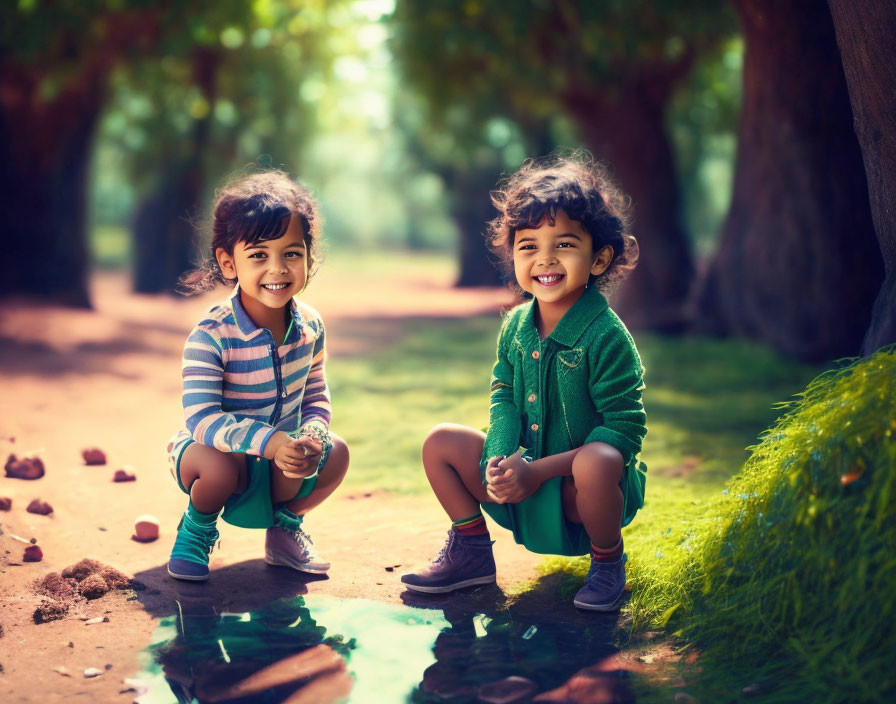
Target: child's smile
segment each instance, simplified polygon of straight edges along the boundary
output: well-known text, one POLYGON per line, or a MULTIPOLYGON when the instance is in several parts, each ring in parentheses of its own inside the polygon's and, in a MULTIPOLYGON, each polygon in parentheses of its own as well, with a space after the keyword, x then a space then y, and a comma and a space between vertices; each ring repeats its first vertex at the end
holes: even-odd
POLYGON ((219 263, 225 276, 238 279, 240 290, 240 299, 251 318, 260 326, 271 327, 270 321, 281 321, 282 311, 292 298, 304 288, 307 278, 307 255, 300 220, 293 215, 284 234, 277 239, 263 240, 249 244, 244 241, 237 242, 231 257, 219 249, 219 263))
POLYGON ((546 219, 537 228, 517 230, 514 240, 513 258, 516 277, 521 288, 531 294, 542 304, 558 306, 565 311, 582 295, 591 275, 602 273, 608 265, 593 250, 592 237, 578 221, 571 220, 564 211, 558 210, 553 225, 546 219))

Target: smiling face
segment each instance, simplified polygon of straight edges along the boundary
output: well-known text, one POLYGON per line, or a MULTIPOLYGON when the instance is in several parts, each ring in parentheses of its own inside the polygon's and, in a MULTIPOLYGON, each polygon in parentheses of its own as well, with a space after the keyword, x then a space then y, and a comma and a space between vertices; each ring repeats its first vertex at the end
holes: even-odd
POLYGON ((568 310, 583 293, 591 275, 599 275, 609 267, 613 256, 613 249, 607 246, 594 253, 592 237, 578 221, 570 220, 563 210, 558 210, 553 225, 547 218, 536 228, 518 230, 515 234, 513 245, 513 260, 516 279, 522 289, 535 297, 540 304, 559 307, 563 311, 568 310))
POLYGON ((240 287, 240 300, 253 321, 260 326, 270 327, 269 321, 277 319, 278 314, 282 320, 283 310, 304 287, 307 279, 307 252, 299 219, 293 215, 283 236, 276 239, 264 240, 248 245, 244 240, 236 243, 232 256, 220 247, 215 254, 222 272, 228 279, 237 279, 240 287))

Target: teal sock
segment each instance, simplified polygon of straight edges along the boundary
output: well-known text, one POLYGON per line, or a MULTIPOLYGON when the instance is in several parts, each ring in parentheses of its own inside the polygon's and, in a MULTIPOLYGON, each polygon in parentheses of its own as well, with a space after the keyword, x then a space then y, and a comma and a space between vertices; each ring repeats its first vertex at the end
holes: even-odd
POLYGON ((187 510, 187 514, 193 522, 203 525, 215 525, 219 512, 215 512, 208 514, 199 512, 193 505, 190 499, 187 510))
POLYGON ((303 520, 303 516, 294 513, 283 504, 275 510, 274 521, 276 525, 292 532, 297 531, 301 526, 303 520))

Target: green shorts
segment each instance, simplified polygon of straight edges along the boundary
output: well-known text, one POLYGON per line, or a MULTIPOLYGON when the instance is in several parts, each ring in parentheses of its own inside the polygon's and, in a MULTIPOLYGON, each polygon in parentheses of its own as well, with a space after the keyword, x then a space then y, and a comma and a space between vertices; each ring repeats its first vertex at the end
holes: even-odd
MULTIPOLYGON (((271 461, 261 457, 246 455, 247 483, 246 489, 241 493, 232 495, 226 502, 220 517, 232 525, 247 528, 267 528, 274 525, 274 509, 270 489, 270 481, 271 461)), ((187 430, 179 430, 168 443, 168 454, 169 468, 179 487, 184 493, 189 494, 189 488, 182 483, 179 472, 180 460, 186 448, 195 442, 187 430)), ((308 496, 316 485, 318 474, 303 481, 295 498, 308 496)), ((326 447, 321 462, 321 467, 327 462, 330 447, 326 447)))

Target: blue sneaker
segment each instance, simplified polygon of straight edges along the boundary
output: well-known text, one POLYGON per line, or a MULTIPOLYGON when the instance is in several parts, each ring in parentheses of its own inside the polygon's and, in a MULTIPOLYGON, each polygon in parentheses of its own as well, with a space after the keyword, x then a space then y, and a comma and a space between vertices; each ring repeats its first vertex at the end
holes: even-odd
POLYGON ((453 527, 449 531, 446 543, 431 565, 416 573, 402 575, 401 581, 408 590, 426 593, 439 594, 470 586, 496 583, 496 567, 492 550, 492 540, 487 536, 461 536, 453 527))
POLYGON ((625 563, 628 558, 623 554, 618 560, 598 562, 592 559, 591 566, 585 580, 584 586, 578 591, 574 598, 574 605, 581 609, 599 611, 615 611, 619 610, 626 583, 625 563))
POLYGON ((208 563, 210 554, 219 536, 214 523, 205 525, 193 521, 185 511, 179 525, 176 538, 167 567, 168 574, 177 579, 191 581, 206 581, 209 577, 208 563))

